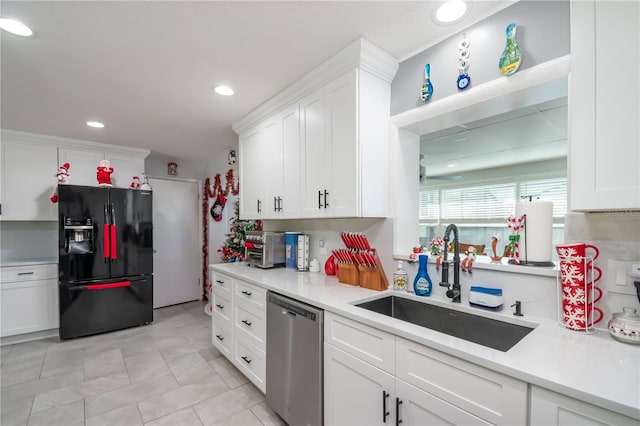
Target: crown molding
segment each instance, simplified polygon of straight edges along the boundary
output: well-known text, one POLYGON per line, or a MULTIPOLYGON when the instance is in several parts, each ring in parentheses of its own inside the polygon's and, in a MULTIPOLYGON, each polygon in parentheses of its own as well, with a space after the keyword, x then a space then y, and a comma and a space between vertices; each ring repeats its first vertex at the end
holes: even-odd
POLYGON ((367 40, 360 38, 350 44, 342 50, 315 68, 307 74, 256 108, 247 115, 232 125, 232 129, 238 134, 243 134, 280 110, 295 102, 335 78, 354 68, 358 68, 390 84, 398 69, 399 65, 396 59, 367 40))
POLYGON ((4 129, 0 129, 2 141, 15 142, 26 144, 45 144, 54 145, 60 148, 66 148, 77 149, 87 151, 108 151, 109 153, 138 158, 145 158, 150 154, 151 150, 107 144, 91 141, 81 140, 55 136, 4 129))

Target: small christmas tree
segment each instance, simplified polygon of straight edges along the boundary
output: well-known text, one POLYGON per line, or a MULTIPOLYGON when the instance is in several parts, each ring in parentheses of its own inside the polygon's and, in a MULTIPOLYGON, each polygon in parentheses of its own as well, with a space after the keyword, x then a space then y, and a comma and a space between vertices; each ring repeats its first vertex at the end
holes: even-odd
POLYGON ((230 221, 230 231, 223 246, 218 251, 223 262, 240 262, 244 260, 244 244, 246 231, 261 229, 261 221, 248 221, 239 219, 239 201, 234 202, 234 211, 230 221))

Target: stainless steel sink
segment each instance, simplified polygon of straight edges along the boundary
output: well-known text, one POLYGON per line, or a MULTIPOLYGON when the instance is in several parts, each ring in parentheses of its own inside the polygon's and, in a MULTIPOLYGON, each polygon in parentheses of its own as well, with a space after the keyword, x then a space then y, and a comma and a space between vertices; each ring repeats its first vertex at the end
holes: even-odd
POLYGON ((491 348, 506 352, 533 330, 533 328, 476 315, 421 302, 406 298, 394 296, 388 296, 354 305, 362 308, 446 334, 450 335, 491 348))

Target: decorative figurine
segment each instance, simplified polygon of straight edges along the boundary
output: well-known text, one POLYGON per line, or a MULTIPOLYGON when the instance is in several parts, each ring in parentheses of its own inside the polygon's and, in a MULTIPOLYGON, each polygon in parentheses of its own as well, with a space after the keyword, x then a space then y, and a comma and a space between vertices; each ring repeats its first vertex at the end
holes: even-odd
POLYGON ((111 174, 115 169, 110 166, 110 162, 107 160, 101 160, 97 169, 97 179, 99 186, 103 186, 110 187, 112 186, 111 178, 111 174))
POLYGON ((136 190, 140 188, 140 184, 141 184, 139 176, 133 176, 130 186, 131 189, 136 189, 136 190))
POLYGON ((522 52, 515 39, 516 33, 516 23, 511 23, 506 28, 506 45, 499 60, 499 68, 502 75, 509 76, 515 73, 520 67, 522 60, 522 52))
POLYGON ((500 263, 502 258, 502 256, 497 255, 497 250, 498 238, 495 234, 491 239, 492 240, 491 245, 493 253, 493 255, 491 258, 492 263, 500 263))
POLYGON ((142 173, 143 177, 143 180, 141 184, 139 189, 142 190, 147 190, 151 191, 152 189, 148 181, 148 179, 144 173, 142 173))
POLYGON ((477 254, 477 249, 473 246, 469 246, 466 251, 465 253, 466 255, 465 259, 462 260, 461 265, 461 270, 464 272, 472 273, 473 263, 475 261, 477 254))
POLYGON ((458 65, 459 74, 457 80, 457 86, 459 90, 463 90, 469 87, 471 80, 470 76, 467 72, 470 64, 469 60, 470 54, 470 42, 465 33, 458 46, 459 50, 458 65))
POLYGON ((430 80, 430 64, 426 64, 424 74, 424 81, 422 86, 420 98, 422 102, 426 102, 430 100, 432 96, 433 92, 433 86, 430 80))
MULTIPOLYGON (((69 163, 65 163, 59 167, 59 171, 56 175, 58 185, 63 184, 69 184, 70 176, 68 172, 70 165, 69 163)), ((57 203, 58 197, 57 186, 53 194, 50 198, 51 203, 57 203)))
POLYGON ((444 250, 444 240, 439 238, 428 240, 431 247, 431 255, 436 257, 436 270, 440 271, 440 267, 442 260, 442 253, 444 250))
POLYGON ((236 151, 234 150, 230 150, 228 156, 228 165, 232 165, 236 163, 236 151))

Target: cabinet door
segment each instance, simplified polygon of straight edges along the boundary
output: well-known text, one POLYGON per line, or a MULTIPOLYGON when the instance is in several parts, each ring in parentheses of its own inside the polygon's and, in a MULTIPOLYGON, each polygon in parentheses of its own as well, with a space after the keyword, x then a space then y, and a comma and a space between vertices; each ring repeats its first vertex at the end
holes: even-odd
POLYGON ((571 63, 569 103, 569 159, 570 209, 583 210, 640 209, 640 168, 637 163, 640 156, 640 84, 637 77, 640 73, 639 51, 640 47, 640 3, 636 1, 571 1, 571 63), (625 64, 622 68, 611 65, 621 61, 625 64))
POLYGON ((329 344, 324 343, 324 423, 328 425, 387 425, 394 424, 395 414, 395 406, 394 377, 387 373, 329 344))
POLYGON ((263 180, 261 175, 262 165, 260 135, 259 129, 255 129, 240 137, 239 144, 239 182, 241 186, 240 197, 240 215, 241 219, 260 219, 262 210, 264 208, 263 189, 263 180))
POLYGON ((123 188, 129 188, 132 181, 133 175, 142 178, 141 175, 144 171, 144 159, 115 154, 107 152, 104 157, 111 162, 110 164, 114 171, 111 176, 112 184, 114 187, 123 188))
POLYGON ((301 185, 303 189, 302 197, 301 216, 306 217, 318 217, 327 215, 324 206, 324 192, 329 190, 326 183, 328 174, 332 172, 328 166, 328 157, 326 147, 326 121, 325 110, 326 99, 324 87, 304 98, 300 104, 300 118, 302 149, 303 169, 301 185))
POLYGON ((282 135, 283 159, 282 180, 283 182, 281 208, 280 212, 283 218, 296 218, 300 217, 301 189, 300 178, 301 166, 300 125, 299 105, 296 104, 284 110, 280 117, 282 125, 282 135))
POLYGON ((3 337, 58 328, 58 286, 57 279, 49 279, 23 282, 3 283, 0 289, 1 323, 1 336, 3 337))
POLYGON ((284 153, 282 139, 282 123, 279 116, 276 116, 267 121, 261 129, 261 148, 264 156, 260 160, 263 166, 263 172, 261 178, 264 188, 264 194, 262 207, 262 218, 267 219, 277 218, 281 216, 279 210, 278 198, 282 198, 283 192, 283 157, 284 153))
POLYGON ((103 151, 89 151, 64 148, 59 148, 59 160, 61 164, 70 163, 69 175, 70 175, 69 184, 76 185, 97 186, 97 168, 101 160, 106 159, 103 151))
POLYGON ((535 386, 531 386, 530 426, 556 426, 591 425, 595 426, 610 425, 622 426, 627 425, 638 425, 638 420, 627 417, 551 391, 535 386))
POLYGON ((358 207, 357 203, 360 187, 359 179, 361 175, 358 164, 357 99, 357 70, 353 69, 327 85, 326 89, 327 137, 325 147, 327 151, 329 168, 324 170, 323 174, 329 194, 327 203, 329 215, 335 217, 358 216, 358 207))
POLYGON ((402 424, 407 425, 439 425, 443 424, 462 425, 491 425, 491 424, 445 401, 419 389, 401 380, 395 380, 397 402, 394 398, 392 409, 397 410, 398 417, 402 424))
POLYGON ((57 220, 57 204, 51 203, 50 199, 57 185, 56 174, 58 170, 57 157, 57 150, 56 146, 35 145, 2 141, 2 203, 1 220, 57 220))

